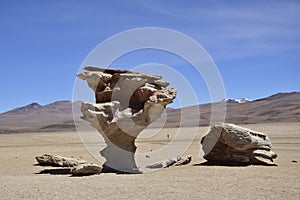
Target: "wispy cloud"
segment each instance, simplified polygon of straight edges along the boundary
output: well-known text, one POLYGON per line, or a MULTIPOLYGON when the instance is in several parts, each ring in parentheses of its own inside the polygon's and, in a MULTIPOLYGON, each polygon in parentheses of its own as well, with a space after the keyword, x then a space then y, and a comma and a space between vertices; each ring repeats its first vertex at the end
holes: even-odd
POLYGON ((269 55, 290 51, 300 50, 300 20, 300 3, 296 1, 280 1, 276 2, 264 1, 254 1, 241 3, 214 1, 210 3, 194 2, 189 4, 182 5, 177 1, 171 4, 143 1, 142 5, 152 11, 166 18, 173 19, 178 24, 168 24, 172 27, 180 27, 193 37, 204 44, 208 49, 213 49, 218 59, 224 60, 242 57, 269 55))

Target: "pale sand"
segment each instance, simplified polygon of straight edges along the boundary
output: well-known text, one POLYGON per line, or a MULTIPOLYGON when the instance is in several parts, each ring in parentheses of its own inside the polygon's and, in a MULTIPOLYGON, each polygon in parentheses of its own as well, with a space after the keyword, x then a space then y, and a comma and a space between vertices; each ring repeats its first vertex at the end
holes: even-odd
MULTIPOLYGON (((275 167, 257 166, 237 167, 215 166, 193 166, 205 161, 199 155, 201 137, 207 132, 208 128, 200 128, 196 137, 186 153, 193 156, 193 162, 186 166, 169 168, 150 173, 130 175, 103 174, 85 177, 70 177, 69 175, 35 174, 45 169, 54 169, 50 167, 33 166, 36 162, 34 156, 46 153, 58 155, 80 157, 91 162, 99 162, 91 156, 81 143, 76 133, 41 133, 0 135, 0 199, 119 199, 300 199, 300 123, 291 123, 289 124, 271 124, 243 125, 255 130, 264 132, 270 137, 274 151, 279 155, 275 162, 279 165, 275 167), (291 162, 296 159, 298 163, 291 162)), ((141 138, 138 143, 139 153, 148 152, 150 147, 154 151, 168 142, 166 135, 170 134, 170 140, 174 135, 174 129, 166 129, 158 136, 146 140, 141 138)), ((186 140, 183 140, 176 145, 183 145, 186 140)), ((185 128, 184 131, 189 132, 191 128, 185 128)))

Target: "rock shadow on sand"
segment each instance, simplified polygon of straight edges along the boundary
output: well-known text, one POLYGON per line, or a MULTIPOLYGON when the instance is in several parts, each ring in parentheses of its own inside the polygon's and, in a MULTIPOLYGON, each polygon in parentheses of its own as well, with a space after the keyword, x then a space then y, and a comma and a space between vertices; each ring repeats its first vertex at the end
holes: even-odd
POLYGON ((195 164, 192 166, 216 166, 233 167, 246 167, 255 165, 264 166, 277 166, 277 164, 257 164, 241 163, 236 162, 226 163, 210 162, 206 161, 206 162, 195 164))
POLYGON ((68 168, 57 168, 53 169, 45 169, 40 171, 40 172, 34 174, 44 174, 59 175, 70 175, 71 173, 70 174, 70 169, 68 168))

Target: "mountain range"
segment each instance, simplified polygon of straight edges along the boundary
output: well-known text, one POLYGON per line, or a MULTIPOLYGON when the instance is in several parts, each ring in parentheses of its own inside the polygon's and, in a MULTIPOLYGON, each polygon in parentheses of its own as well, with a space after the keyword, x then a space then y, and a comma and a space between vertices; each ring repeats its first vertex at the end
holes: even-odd
MULTIPOLYGON (((35 102, 28 105, 22 107, 16 108, 7 112, 0 114, 0 133, 33 132, 61 131, 68 130, 75 130, 74 122, 72 112, 72 101, 56 101, 56 102, 43 106, 35 102)), ((76 101, 75 105, 79 105, 81 103, 76 101)))
MULTIPOLYGON (((292 92, 288 93, 280 93, 264 98, 251 101, 245 98, 241 99, 226 99, 226 117, 225 121, 230 123, 241 124, 266 123, 300 122, 300 92, 292 92)), ((65 131, 74 131, 75 127, 72 112, 72 101, 58 101, 44 106, 37 103, 32 103, 28 105, 11 110, 0 114, 0 133, 42 132, 65 131)), ((210 104, 211 103, 192 106, 176 109, 170 108, 166 109, 167 118, 164 127, 195 126, 205 126, 209 125, 211 117, 211 108, 213 104, 219 104, 223 102, 210 104), (182 121, 182 116, 184 116, 182 121)), ((74 102, 73 107, 80 108, 81 102, 74 102)))

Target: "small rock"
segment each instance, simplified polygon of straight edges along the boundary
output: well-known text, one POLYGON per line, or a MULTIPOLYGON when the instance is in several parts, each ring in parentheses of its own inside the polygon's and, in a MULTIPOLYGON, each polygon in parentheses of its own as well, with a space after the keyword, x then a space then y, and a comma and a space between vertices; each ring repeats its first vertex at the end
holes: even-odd
POLYGON ((152 169, 165 168, 166 168, 170 166, 178 166, 185 165, 191 162, 191 159, 192 157, 188 155, 189 156, 182 156, 172 157, 166 160, 160 161, 146 166, 146 168, 152 169))
POLYGON ((192 159, 192 156, 188 155, 186 156, 182 156, 180 160, 175 163, 174 166, 180 166, 185 165, 190 163, 192 159))
POLYGON ((74 176, 82 176, 89 175, 100 174, 102 171, 102 167, 99 166, 95 164, 91 163, 83 163, 85 164, 81 164, 76 166, 71 169, 71 174, 74 176))

